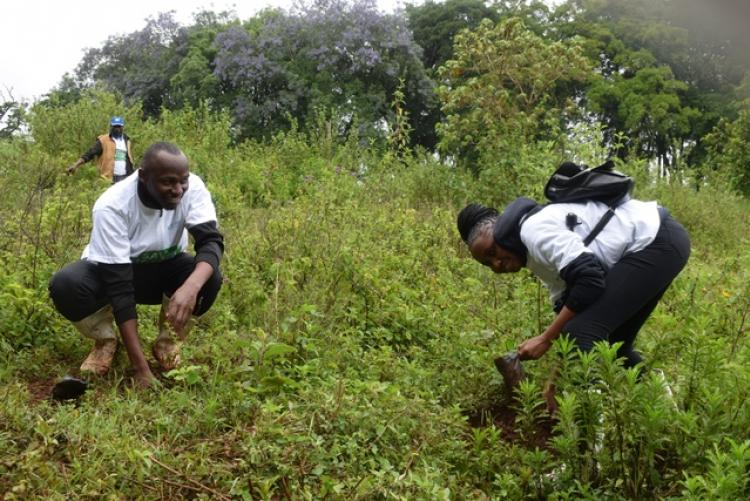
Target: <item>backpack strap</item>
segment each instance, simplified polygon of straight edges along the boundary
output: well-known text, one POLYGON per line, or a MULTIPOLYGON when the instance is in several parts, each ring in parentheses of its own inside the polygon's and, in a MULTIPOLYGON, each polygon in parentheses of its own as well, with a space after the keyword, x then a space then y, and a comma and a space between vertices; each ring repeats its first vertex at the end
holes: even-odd
POLYGON ((620 205, 631 199, 628 193, 619 198, 615 203, 611 204, 595 226, 583 241, 584 245, 587 246, 593 241, 609 222, 614 215, 615 209, 620 205))
MULTIPOLYGON (((588 235, 584 238, 583 243, 586 248, 593 241, 609 222, 614 215, 614 210, 616 206, 610 206, 597 223, 588 235)), ((520 219, 518 225, 519 229, 528 218, 543 209, 550 204, 546 204, 538 206, 527 213, 520 219)), ((573 232, 573 227, 569 229, 573 232)))
POLYGON ((600 219, 596 225, 586 237, 583 241, 584 246, 588 247, 588 246, 598 235, 604 228, 608 223, 614 215, 614 210, 611 206, 600 219))

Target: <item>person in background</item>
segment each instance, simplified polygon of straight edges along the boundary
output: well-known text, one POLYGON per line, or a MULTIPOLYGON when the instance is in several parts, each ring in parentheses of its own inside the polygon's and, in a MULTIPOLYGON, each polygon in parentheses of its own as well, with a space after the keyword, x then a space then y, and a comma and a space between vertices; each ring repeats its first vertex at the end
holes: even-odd
MULTIPOLYGON (((609 207, 604 203, 592 201, 577 203, 557 203, 541 206, 533 200, 521 197, 510 203, 500 215, 495 209, 478 204, 467 205, 458 215, 457 224, 459 232, 475 260, 497 273, 512 273, 526 267, 547 286, 556 316, 544 332, 521 343, 517 350, 520 360, 538 359, 544 355, 561 333, 568 334, 580 351, 591 351, 595 342, 622 343, 616 354, 624 359, 624 367, 634 367, 642 362, 642 357, 634 347, 636 336, 673 280, 685 266, 690 253, 690 241, 686 230, 663 208, 652 202, 627 199, 615 209, 614 216, 587 247, 583 241, 609 207), (572 215, 576 220, 571 230, 569 224, 572 215)), ((546 394, 548 404, 554 408, 552 395, 546 394)), ((554 385, 548 389, 553 395, 554 385)))
POLYGON ((100 176, 110 180, 115 183, 124 179, 132 173, 134 164, 131 149, 131 140, 124 132, 125 123, 123 117, 115 116, 110 121, 110 128, 109 133, 98 136, 94 145, 79 158, 75 163, 68 167, 67 174, 71 175, 82 165, 95 157, 97 158, 97 166, 100 176))
POLYGON ((137 174, 113 185, 100 196, 93 207, 93 228, 81 260, 69 264, 52 276, 49 286, 49 293, 56 309, 85 336, 95 341, 94 347, 81 366, 81 373, 107 374, 118 346, 118 340, 111 321, 115 321, 135 372, 134 379, 138 387, 149 387, 155 379, 141 348, 138 332, 136 304, 161 304, 158 335, 152 347, 152 353, 162 370, 171 370, 179 364, 181 343, 187 337, 195 318, 206 312, 214 303, 222 283, 219 265, 224 250, 223 237, 218 229, 215 209, 209 192, 201 179, 189 171, 188 158, 172 143, 160 142, 149 146, 137 174), (195 256, 186 253, 188 233, 194 238, 195 256))

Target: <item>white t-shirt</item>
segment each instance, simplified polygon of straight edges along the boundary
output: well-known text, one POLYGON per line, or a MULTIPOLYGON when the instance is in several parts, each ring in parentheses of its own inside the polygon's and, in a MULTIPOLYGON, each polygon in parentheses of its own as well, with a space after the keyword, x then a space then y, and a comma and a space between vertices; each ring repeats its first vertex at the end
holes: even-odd
POLYGON ((125 139, 121 137, 119 138, 113 138, 115 142, 115 146, 114 167, 113 174, 119 176, 124 176, 127 172, 126 163, 127 151, 127 147, 125 139))
POLYGON ((200 224, 216 220, 216 211, 207 188, 199 177, 191 173, 189 177, 189 187, 178 206, 173 210, 152 209, 145 206, 137 195, 138 175, 134 174, 107 189, 97 200, 93 208, 93 226, 89 242, 83 252, 82 258, 101 263, 115 264, 160 262, 171 258, 186 250, 188 243, 187 228, 200 224))
POLYGON ((603 229, 588 247, 584 246, 583 241, 608 209, 607 205, 599 202, 549 204, 524 222, 521 228, 520 237, 527 249, 527 266, 549 289, 552 304, 563 295, 566 285, 560 276, 560 271, 582 254, 587 252, 595 254, 606 271, 627 254, 642 250, 653 241, 660 226, 660 218, 657 203, 634 200, 628 200, 615 209, 614 215, 603 229), (570 213, 576 214, 580 223, 571 232, 566 225, 566 216, 570 213))

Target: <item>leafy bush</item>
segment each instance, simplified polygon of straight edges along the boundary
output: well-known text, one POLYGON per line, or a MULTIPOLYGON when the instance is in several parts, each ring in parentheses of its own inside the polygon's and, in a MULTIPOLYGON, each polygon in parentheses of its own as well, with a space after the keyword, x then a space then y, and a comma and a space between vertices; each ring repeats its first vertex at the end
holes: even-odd
MULTIPOLYGON (((126 125, 125 131, 128 135, 137 138, 141 122, 142 112, 139 105, 128 106, 117 96, 99 89, 92 89, 85 92, 81 99, 73 103, 60 106, 54 106, 40 103, 32 107, 28 121, 35 144, 43 151, 57 159, 57 161, 66 166, 72 163, 84 152, 91 147, 99 135, 108 133, 111 116, 124 116, 126 125)), ((136 141, 133 146, 138 145, 141 153, 146 147, 136 141)))
MULTIPOLYGON (((518 145, 518 155, 476 177, 419 152, 400 155, 362 146, 355 134, 344 144, 292 130, 265 143, 230 144, 226 118, 200 108, 165 113, 161 120, 128 123, 141 139, 170 138, 188 150, 196 171, 206 178, 217 204, 227 249, 222 268, 227 280, 216 304, 199 324, 184 347, 184 365, 165 377, 165 386, 154 393, 134 393, 127 384, 129 365, 121 352, 109 376, 95 379, 79 406, 54 405, 46 398, 54 379, 77 368, 89 345, 54 311, 45 291, 48 278, 62 265, 77 258, 89 235, 91 204, 107 185, 92 175, 62 176, 65 164, 48 143, 0 142, 2 239, 0 260, 6 272, 0 281, 0 491, 8 498, 48 497, 373 498, 432 499, 471 498, 554 499, 747 498, 750 356, 747 334, 750 260, 746 201, 717 190, 651 182, 642 163, 620 166, 639 176, 638 197, 658 199, 690 229, 694 249, 688 268, 678 277, 639 336, 638 345, 652 367, 663 369, 673 397, 653 371, 638 379, 620 366, 611 347, 602 346, 586 356, 574 356, 569 341, 557 341, 554 354, 526 366, 528 378, 512 400, 505 393, 491 360, 542 329, 551 318, 542 287, 527 272, 496 278, 471 259, 455 228, 456 213, 466 201, 477 200, 500 205, 520 194, 540 196, 540 183, 562 151, 547 142, 518 145), (553 420, 541 402, 544 382, 558 369, 558 414, 553 420), (528 169, 510 182, 501 176, 511 163, 528 169)), ((143 345, 154 340, 157 306, 139 308, 143 345)), ((567 150, 589 164, 600 155, 591 145, 567 150)))

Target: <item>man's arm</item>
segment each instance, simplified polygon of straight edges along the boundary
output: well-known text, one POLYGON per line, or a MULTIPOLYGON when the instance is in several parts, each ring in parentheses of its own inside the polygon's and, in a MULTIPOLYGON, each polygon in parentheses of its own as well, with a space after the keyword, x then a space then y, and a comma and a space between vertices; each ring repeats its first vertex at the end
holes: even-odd
POLYGON ((126 173, 127 175, 131 174, 134 170, 134 164, 131 146, 132 141, 128 136, 124 134, 124 139, 125 137, 127 151, 126 160, 126 173))
POLYGON ((206 262, 214 269, 218 269, 224 251, 223 236, 218 229, 216 221, 211 221, 199 224, 188 228, 188 231, 195 241, 194 248, 196 253, 195 262, 206 262))
POLYGON ((136 384, 142 387, 148 386, 154 379, 140 346, 138 335, 133 266, 130 260, 130 245, 127 224, 123 214, 104 203, 100 207, 98 200, 92 212, 93 225, 86 258, 97 264, 96 268, 106 296, 111 303, 114 317, 134 369, 136 384))
POLYGON ((127 352, 130 361, 135 373, 135 378, 138 383, 143 386, 148 386, 150 382, 154 377, 147 362, 144 354, 141 348, 137 327, 137 319, 130 319, 118 325, 119 331, 127 352))
POLYGON ((187 228, 195 242, 196 267, 180 288, 175 291, 171 298, 167 313, 167 318, 178 333, 182 332, 185 324, 192 314, 194 310, 199 292, 218 267, 224 251, 223 238, 217 227, 216 221, 210 221, 187 228))
POLYGON ((93 158, 102 154, 103 150, 102 144, 98 138, 93 146, 88 150, 73 164, 69 166, 67 170, 67 174, 73 174, 78 167, 89 161, 93 158))
POLYGON ((132 264, 107 264, 99 263, 97 267, 104 286, 105 291, 113 307, 113 313, 130 361, 135 371, 136 382, 141 386, 148 386, 154 377, 151 372, 140 345, 140 340, 138 335, 136 305, 134 293, 132 264))

